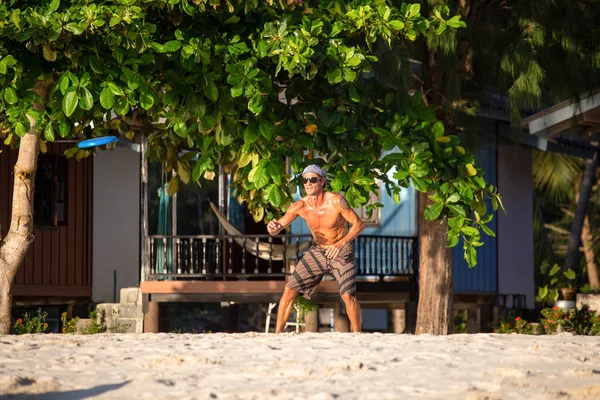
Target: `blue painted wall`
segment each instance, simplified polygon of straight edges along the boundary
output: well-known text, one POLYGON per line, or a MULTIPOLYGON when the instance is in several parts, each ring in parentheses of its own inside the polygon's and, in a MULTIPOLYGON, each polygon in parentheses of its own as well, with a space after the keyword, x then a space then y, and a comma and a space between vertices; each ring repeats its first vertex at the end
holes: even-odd
MULTIPOLYGON (((463 240, 453 249, 453 286, 455 292, 472 293, 493 293, 498 291, 497 239, 481 233, 484 246, 477 248, 477 256, 478 264, 473 268, 469 268, 463 256, 463 240)), ((474 143, 467 142, 466 146, 475 154, 477 164, 485 171, 485 180, 497 187, 497 156, 498 152, 497 139, 497 122, 489 119, 478 119, 477 126, 472 128, 477 132, 477 139, 474 143)), ((494 218, 488 226, 497 234, 497 211, 494 218)), ((489 200, 487 206, 488 211, 492 210, 489 200)))

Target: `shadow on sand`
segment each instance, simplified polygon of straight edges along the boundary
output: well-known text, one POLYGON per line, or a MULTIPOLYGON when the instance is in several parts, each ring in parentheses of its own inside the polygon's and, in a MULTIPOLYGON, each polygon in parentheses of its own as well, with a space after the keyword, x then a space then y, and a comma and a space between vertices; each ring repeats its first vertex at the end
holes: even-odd
POLYGON ((104 393, 119 389, 132 381, 129 380, 124 382, 116 384, 101 385, 88 389, 83 389, 60 392, 53 392, 30 394, 14 394, 0 395, 0 399, 29 400, 39 399, 48 400, 76 400, 85 399, 103 394, 104 393))

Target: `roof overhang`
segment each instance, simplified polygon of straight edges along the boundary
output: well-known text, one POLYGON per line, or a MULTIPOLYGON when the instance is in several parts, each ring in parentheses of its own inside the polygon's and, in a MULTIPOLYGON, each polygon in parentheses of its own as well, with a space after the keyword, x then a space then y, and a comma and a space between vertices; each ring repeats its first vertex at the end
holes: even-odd
POLYGON ((528 130, 529 134, 556 144, 570 147, 583 149, 591 152, 600 150, 600 89, 580 97, 579 101, 573 100, 563 102, 529 117, 523 120, 523 127, 528 130))

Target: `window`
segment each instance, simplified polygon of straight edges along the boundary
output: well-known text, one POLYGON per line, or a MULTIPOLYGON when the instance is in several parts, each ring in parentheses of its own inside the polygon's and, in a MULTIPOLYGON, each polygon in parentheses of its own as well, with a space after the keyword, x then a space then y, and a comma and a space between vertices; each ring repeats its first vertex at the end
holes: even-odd
POLYGON ((34 205, 34 225, 41 226, 53 226, 66 225, 67 207, 67 161, 65 157, 60 157, 54 154, 44 154, 39 156, 35 182, 34 205))
MULTIPOLYGON (((367 209, 366 205, 362 206, 355 210, 357 214, 365 224, 367 226, 379 226, 380 220, 381 208, 377 208, 373 209, 370 217, 367 209)), ((370 193, 370 204, 380 203, 380 192, 381 188, 379 188, 378 193, 370 193)))

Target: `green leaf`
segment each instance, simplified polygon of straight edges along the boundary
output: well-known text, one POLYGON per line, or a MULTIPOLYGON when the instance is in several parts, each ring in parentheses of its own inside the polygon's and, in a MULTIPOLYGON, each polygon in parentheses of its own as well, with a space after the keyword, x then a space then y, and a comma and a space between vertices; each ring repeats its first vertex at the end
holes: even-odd
POLYGON ((113 82, 108 82, 108 87, 112 92, 114 95, 119 96, 124 96, 124 92, 121 87, 120 87, 116 84, 113 82))
POLYGON ((113 15, 110 20, 109 23, 110 27, 113 27, 120 23, 121 19, 119 16, 115 15, 113 15))
POLYGON ((218 99, 219 95, 218 89, 216 85, 213 81, 208 81, 206 85, 203 89, 203 92, 206 97, 210 100, 214 102, 218 99))
POLYGON ((102 63, 98 57, 92 55, 92 56, 89 57, 88 62, 92 70, 97 73, 100 74, 104 73, 104 69, 102 63))
POLYGON ((387 136, 391 135, 390 131, 384 128, 374 127, 372 128, 371 128, 374 133, 380 136, 387 136))
POLYGON ((59 118, 59 122, 58 126, 59 130, 59 135, 63 138, 67 137, 70 133, 72 128, 72 126, 68 119, 63 115, 62 114, 59 118))
POLYGON ((44 136, 47 141, 54 142, 55 140, 55 136, 53 127, 51 123, 48 123, 45 128, 44 131, 44 136))
POLYGON ((465 250, 465 258, 469 267, 472 268, 477 265, 477 256, 475 247, 471 246, 468 246, 465 250))
POLYGON ((188 184, 190 180, 190 167, 189 162, 185 161, 181 162, 183 161, 178 160, 177 163, 177 174, 180 178, 183 183, 188 184))
POLYGON ((330 182, 331 189, 332 187, 333 192, 340 192, 343 186, 343 181, 337 177, 330 182))
POLYGON ((69 86, 70 81, 69 79, 69 75, 67 74, 62 74, 61 78, 59 80, 58 85, 61 92, 64 96, 69 86))
POLYGON ((64 29, 71 33, 75 35, 81 35, 84 31, 77 23, 73 22, 69 23, 64 26, 64 29))
POLYGON ((176 134, 181 137, 186 137, 187 135, 187 127, 186 123, 180 120, 176 122, 175 122, 173 126, 173 129, 176 134))
POLYGON ((460 199, 460 195, 457 193, 453 193, 453 194, 449 196, 446 200, 446 203, 455 203, 459 201, 460 199))
POLYGON ((404 27, 404 23, 398 20, 391 20, 393 21, 389 21, 388 24, 392 29, 399 31, 403 29, 404 27))
POLYGON ((549 276, 553 276, 557 274, 561 269, 559 265, 558 264, 554 264, 553 268, 550 270, 548 274, 549 276))
POLYGON ((479 231, 477 228, 469 226, 464 226, 466 227, 461 228, 461 231, 464 235, 469 236, 479 236, 479 231))
POLYGON ((16 65, 17 64, 17 60, 11 55, 8 55, 3 58, 2 57, 2 62, 7 65, 5 66, 11 67, 16 65))
POLYGON ((444 208, 444 204, 442 203, 435 203, 430 205, 425 209, 424 214, 425 219, 429 220, 433 220, 438 218, 443 210, 444 208))
POLYGON ((49 46, 43 46, 43 50, 42 51, 44 59, 45 59, 48 61, 52 62, 56 61, 57 57, 57 52, 52 50, 49 46))
POLYGON ((496 236, 493 230, 488 227, 482 223, 480 221, 480 225, 483 231, 489 236, 494 237, 496 236))
POLYGON ((141 107, 145 110, 149 110, 154 104, 154 99, 152 95, 147 91, 143 91, 140 95, 139 99, 141 107))
POLYGON ((76 109, 79 101, 76 91, 69 91, 64 97, 62 103, 62 108, 66 116, 68 117, 72 115, 76 109))
POLYGON ((244 133, 244 141, 247 143, 254 143, 259 137, 260 133, 256 125, 256 123, 252 122, 245 128, 244 133))
POLYGON ((17 93, 15 89, 9 86, 4 91, 4 97, 5 101, 9 104, 15 104, 18 102, 19 98, 17 93))
POLYGON ((355 86, 354 85, 350 85, 348 89, 349 94, 350 98, 353 102, 360 103, 360 96, 355 86))
POLYGON ((58 8, 60 4, 60 0, 52 0, 49 6, 48 12, 49 11, 51 13, 55 12, 58 8))
POLYGON ((178 176, 174 176, 169 182, 167 188, 167 192, 169 196, 173 196, 178 191, 179 187, 179 178, 178 176))
POLYGON ((24 123, 18 122, 15 125, 15 133, 20 137, 24 137, 27 132, 27 130, 23 124, 24 123))
POLYGON ((87 88, 83 87, 82 89, 81 87, 81 93, 80 97, 79 102, 80 107, 84 110, 90 110, 93 106, 93 97, 91 93, 87 88))
POLYGON ((263 105, 264 101, 263 96, 259 93, 254 94, 248 103, 248 108, 253 114, 257 115, 261 113, 263 109, 263 105))
POLYGON ((450 248, 454 247, 459 243, 460 237, 461 236, 457 233, 451 233, 453 234, 448 233, 448 239, 447 246, 445 247, 450 248))
POLYGON ((451 211, 453 214, 458 215, 465 217, 466 215, 466 213, 463 207, 455 204, 447 204, 447 206, 451 211))
POLYGON ((281 192, 276 185, 272 185, 269 190, 268 197, 270 202, 273 206, 278 207, 282 204, 283 198, 283 196, 281 192))
POLYGON ((101 91, 100 98, 100 102, 102 106, 106 109, 111 109, 114 105, 115 100, 113 91, 107 86, 101 91))
POLYGON ((176 40, 172 40, 167 42, 163 44, 163 48, 165 53, 172 53, 177 51, 182 47, 182 43, 176 40))
POLYGON ((574 280, 576 277, 576 276, 575 272, 571 269, 569 268, 568 270, 564 272, 564 276, 570 280, 574 280))

